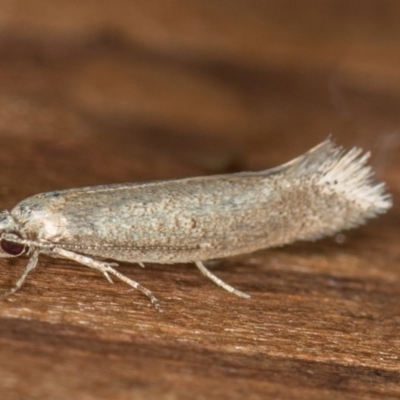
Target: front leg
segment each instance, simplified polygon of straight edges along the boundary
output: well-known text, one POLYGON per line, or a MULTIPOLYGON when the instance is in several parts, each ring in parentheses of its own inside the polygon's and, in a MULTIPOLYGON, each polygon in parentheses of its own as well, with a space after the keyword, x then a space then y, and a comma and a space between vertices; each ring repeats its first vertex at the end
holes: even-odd
POLYGON ((146 288, 137 282, 130 279, 113 268, 113 267, 119 265, 115 263, 110 263, 98 260, 70 251, 64 249, 56 246, 55 246, 50 249, 45 249, 47 250, 42 252, 54 258, 62 258, 69 259, 93 269, 97 270, 103 274, 110 283, 113 283, 109 275, 110 274, 114 275, 119 279, 135 289, 140 291, 149 298, 151 302, 159 312, 162 312, 162 308, 161 308, 157 299, 150 290, 146 288))
POLYGON ((9 297, 8 296, 13 294, 19 290, 23 284, 30 271, 31 271, 37 266, 39 254, 40 254, 40 250, 35 248, 30 258, 26 267, 21 276, 13 288, 1 296, 5 297, 9 297))

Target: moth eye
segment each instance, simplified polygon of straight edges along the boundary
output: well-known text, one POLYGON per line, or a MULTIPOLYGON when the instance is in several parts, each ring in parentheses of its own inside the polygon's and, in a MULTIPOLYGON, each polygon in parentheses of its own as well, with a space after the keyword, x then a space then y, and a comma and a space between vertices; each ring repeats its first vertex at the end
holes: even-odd
POLYGON ((1 239, 0 244, 1 249, 8 254, 14 256, 18 256, 24 253, 26 249, 26 245, 19 243, 13 242, 5 239, 1 239))

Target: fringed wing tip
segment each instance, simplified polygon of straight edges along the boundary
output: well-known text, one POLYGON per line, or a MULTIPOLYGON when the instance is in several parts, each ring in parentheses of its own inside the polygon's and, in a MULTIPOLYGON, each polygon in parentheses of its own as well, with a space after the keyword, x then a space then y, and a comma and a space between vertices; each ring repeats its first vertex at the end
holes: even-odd
POLYGON ((374 174, 371 166, 367 163, 370 156, 370 152, 363 153, 362 149, 358 147, 354 147, 346 152, 341 146, 337 146, 332 138, 328 137, 327 139, 304 154, 296 158, 285 164, 271 170, 265 171, 271 173, 282 172, 287 179, 307 178, 322 185, 329 185, 334 186, 337 192, 341 192, 350 200, 355 201, 365 209, 365 215, 372 216, 386 212, 392 205, 392 198, 386 191, 386 187, 384 183, 374 183, 372 178, 374 174))
POLYGON ((369 217, 386 212, 392 205, 392 198, 386 191, 386 185, 383 183, 374 183, 373 178, 374 172, 371 166, 367 163, 370 156, 370 152, 364 152, 361 148, 355 147, 346 152, 340 147, 332 148, 333 152, 319 167, 317 174, 319 178, 318 182, 321 184, 329 184, 334 185, 337 191, 343 193, 347 198, 356 202, 364 207, 366 211, 365 217, 369 217))
POLYGON ((386 191, 385 183, 373 183, 373 170, 367 163, 370 156, 370 152, 363 153, 362 149, 358 147, 354 147, 346 152, 341 146, 337 146, 334 140, 329 136, 328 138, 302 155, 284 164, 274 168, 258 172, 257 175, 269 176, 271 175, 280 174, 287 179, 291 179, 306 178, 322 185, 327 184, 335 187, 338 192, 342 192, 344 196, 359 203, 366 210, 365 213, 369 216, 384 213, 392 206, 392 198, 386 191))

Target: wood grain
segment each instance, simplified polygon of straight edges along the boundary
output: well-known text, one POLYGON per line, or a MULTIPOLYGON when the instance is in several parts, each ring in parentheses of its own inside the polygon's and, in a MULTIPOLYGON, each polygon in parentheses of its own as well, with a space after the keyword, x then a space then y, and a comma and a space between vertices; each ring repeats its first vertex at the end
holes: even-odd
MULTIPOLYGON (((109 8, 96 2, 50 2, 41 0, 33 10, 30 2, 0 3, 2 29, 0 44, 0 207, 10 208, 25 197, 43 191, 106 183, 158 179, 267 168, 296 157, 331 134, 346 147, 357 145, 373 152, 372 163, 379 179, 387 182, 395 204, 389 213, 354 231, 313 243, 302 243, 219 261, 208 265, 218 276, 252 296, 250 300, 238 299, 204 279, 193 265, 121 265, 120 270, 151 289, 160 300, 165 312, 159 315, 144 296, 119 283, 108 284, 102 276, 68 261, 43 258, 20 292, 0 302, 0 390, 2 399, 264 399, 400 399, 400 209, 398 205, 400 194, 400 89, 398 3, 391 1, 303 1, 299 2, 221 1, 114 2, 109 8)), ((17 280, 27 260, 0 260, 0 288, 7 289, 17 280)))

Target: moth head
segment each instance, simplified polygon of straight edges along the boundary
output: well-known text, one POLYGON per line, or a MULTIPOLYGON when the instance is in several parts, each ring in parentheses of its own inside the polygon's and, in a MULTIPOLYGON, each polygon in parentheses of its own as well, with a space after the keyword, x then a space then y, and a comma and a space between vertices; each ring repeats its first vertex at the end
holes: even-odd
POLYGON ((25 254, 28 250, 28 246, 23 242, 23 238, 19 232, 20 231, 20 227, 18 223, 8 211, 0 212, 0 258, 15 257, 25 254))

